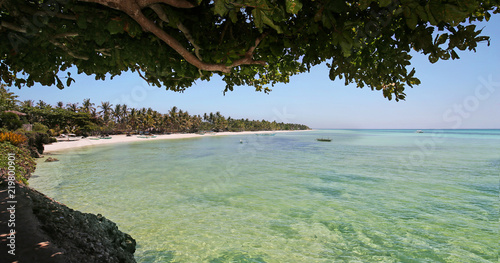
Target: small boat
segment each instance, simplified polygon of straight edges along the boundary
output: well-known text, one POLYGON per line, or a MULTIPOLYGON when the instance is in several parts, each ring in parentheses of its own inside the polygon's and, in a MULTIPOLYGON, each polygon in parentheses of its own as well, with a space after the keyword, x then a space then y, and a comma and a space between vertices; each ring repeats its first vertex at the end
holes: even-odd
POLYGON ((75 134, 71 134, 65 135, 67 134, 61 134, 58 138, 57 136, 57 141, 76 141, 81 139, 81 137, 77 137, 75 134))
POLYGON ((414 132, 416 133, 425 133, 421 130, 417 130, 417 131, 414 132))
POLYGON ((139 135, 141 136, 137 136, 137 138, 143 138, 147 139, 151 138, 155 138, 158 136, 154 135, 139 135))
POLYGON ((99 140, 101 139, 96 137, 93 137, 89 138, 89 140, 99 140))
POLYGON ((315 140, 323 142, 330 142, 333 140, 329 138, 318 138, 315 140))
POLYGON ((101 137, 98 139, 112 139, 112 137, 110 136, 106 136, 108 137, 101 137))

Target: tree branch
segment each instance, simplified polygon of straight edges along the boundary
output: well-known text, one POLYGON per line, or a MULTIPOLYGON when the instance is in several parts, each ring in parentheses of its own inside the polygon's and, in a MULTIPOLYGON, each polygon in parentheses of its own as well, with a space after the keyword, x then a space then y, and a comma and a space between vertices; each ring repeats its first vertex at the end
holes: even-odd
POLYGON ((27 33, 27 29, 22 27, 9 22, 3 21, 1 21, 0 26, 0 28, 5 28, 21 33, 27 33))
POLYGON ((103 5, 125 12, 140 25, 144 31, 147 31, 152 33, 173 49, 189 63, 201 70, 210 71, 216 71, 226 73, 230 73, 232 67, 243 65, 265 65, 266 61, 256 61, 252 58, 254 50, 265 36, 266 34, 261 35, 255 42, 255 45, 250 48, 246 53, 244 58, 234 61, 229 67, 224 64, 212 64, 204 62, 190 52, 176 39, 167 33, 146 17, 141 11, 141 7, 145 7, 152 4, 159 3, 163 3, 182 8, 189 8, 194 7, 194 5, 184 0, 79 0, 79 1, 95 3, 103 5))
MULTIPOLYGON (((195 53, 199 60, 203 60, 199 52, 200 52, 201 48, 195 43, 194 39, 190 33, 189 29, 188 29, 180 22, 178 22, 177 27, 183 33, 186 38, 193 46, 195 50, 195 53)), ((149 6, 158 16, 161 20, 169 24, 169 20, 162 7, 158 4, 154 4, 150 6, 149 6)))
POLYGON ((88 60, 89 58, 85 56, 79 55, 72 52, 68 47, 63 44, 56 41, 52 39, 50 39, 49 42, 65 51, 67 54, 74 58, 84 60, 88 60))
POLYGON ((75 37, 79 36, 79 33, 73 32, 67 32, 65 33, 57 34, 52 37, 55 38, 62 38, 71 37, 75 37))
POLYGON ((77 19, 78 18, 74 15, 70 15, 57 12, 57 13, 50 12, 50 13, 46 11, 37 10, 28 6, 23 6, 22 9, 22 11, 32 15, 39 14, 42 12, 45 14, 47 14, 49 16, 54 16, 63 19, 76 21, 77 19))
POLYGON ((253 65, 257 64, 260 65, 266 65, 266 61, 259 61, 253 60, 253 54, 255 50, 260 43, 267 35, 267 33, 264 33, 255 40, 255 42, 254 46, 250 47, 245 54, 245 57, 241 59, 237 60, 232 63, 230 67, 236 67, 242 65, 248 64, 253 65))
POLYGON ((230 73, 230 68, 222 64, 209 64, 203 62, 194 55, 187 50, 174 38, 164 31, 151 21, 144 16, 141 12, 130 14, 132 18, 142 26, 145 31, 149 31, 155 35, 172 48, 191 64, 202 70, 211 71, 218 71, 226 73, 230 73))
POLYGON ((158 4, 161 3, 169 5, 173 7, 182 8, 193 8, 197 6, 188 1, 184 0, 136 0, 137 4, 142 8, 147 7, 154 4, 158 4))

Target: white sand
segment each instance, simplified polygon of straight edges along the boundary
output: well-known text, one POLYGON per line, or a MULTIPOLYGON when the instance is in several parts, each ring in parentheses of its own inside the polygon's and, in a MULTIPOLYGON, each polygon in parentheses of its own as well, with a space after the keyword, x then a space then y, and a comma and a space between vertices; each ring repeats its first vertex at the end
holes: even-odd
POLYGON ((112 139, 91 140, 88 138, 82 139, 75 141, 60 141, 55 143, 49 144, 44 146, 44 153, 46 153, 65 150, 89 146, 120 143, 126 143, 140 141, 144 141, 172 139, 179 139, 200 137, 207 136, 214 136, 237 135, 260 134, 266 133, 293 132, 291 131, 260 131, 258 132, 247 131, 243 132, 223 132, 212 134, 208 133, 204 135, 196 134, 179 134, 163 135, 159 135, 155 138, 138 138, 137 135, 128 136, 124 135, 111 135, 112 139))

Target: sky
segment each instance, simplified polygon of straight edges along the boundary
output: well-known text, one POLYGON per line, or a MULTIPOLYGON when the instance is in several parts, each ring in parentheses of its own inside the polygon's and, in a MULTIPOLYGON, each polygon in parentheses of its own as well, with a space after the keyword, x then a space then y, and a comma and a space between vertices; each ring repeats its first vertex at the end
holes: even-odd
POLYGON ((72 74, 76 82, 61 91, 56 86, 48 87, 39 85, 29 88, 11 88, 21 101, 31 99, 36 101, 41 100, 53 105, 60 101, 67 103, 81 102, 88 97, 97 105, 107 100, 113 104, 127 104, 129 108, 150 107, 159 112, 166 114, 173 105, 193 115, 220 111, 226 117, 273 121, 305 124, 312 128, 353 129, 500 129, 500 15, 493 15, 489 22, 478 24, 479 28, 484 27, 483 34, 491 37, 491 46, 481 42, 477 48, 477 52, 463 51, 457 52, 461 59, 457 60, 441 61, 431 65, 426 55, 413 53, 412 66, 416 68, 416 75, 421 81, 420 85, 405 89, 407 96, 405 101, 389 101, 378 91, 373 91, 369 88, 358 89, 353 83, 345 87, 343 80, 331 81, 328 76, 329 71, 326 65, 318 65, 309 72, 292 77, 289 83, 274 85, 270 94, 255 91, 253 87, 235 87, 234 91, 223 94, 225 83, 219 78, 212 78, 211 82, 199 81, 183 93, 177 93, 160 88, 150 86, 135 73, 125 73, 111 80, 97 81, 91 76, 72 74))

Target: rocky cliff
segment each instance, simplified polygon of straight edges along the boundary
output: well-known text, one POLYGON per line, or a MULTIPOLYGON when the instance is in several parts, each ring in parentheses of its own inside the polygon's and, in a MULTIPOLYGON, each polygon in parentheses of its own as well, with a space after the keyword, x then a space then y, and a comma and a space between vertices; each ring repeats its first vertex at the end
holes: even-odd
POLYGON ((76 211, 51 199, 39 192, 27 186, 15 184, 15 197, 9 196, 6 180, 0 184, 0 242, 0 262, 13 262, 18 261, 19 263, 70 262, 86 263, 101 262, 111 263, 118 262, 135 262, 133 254, 135 250, 136 242, 131 236, 120 231, 115 223, 100 215, 89 214, 76 211))

